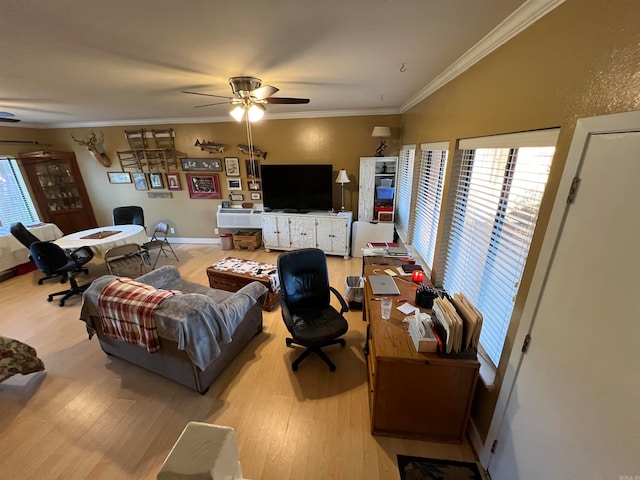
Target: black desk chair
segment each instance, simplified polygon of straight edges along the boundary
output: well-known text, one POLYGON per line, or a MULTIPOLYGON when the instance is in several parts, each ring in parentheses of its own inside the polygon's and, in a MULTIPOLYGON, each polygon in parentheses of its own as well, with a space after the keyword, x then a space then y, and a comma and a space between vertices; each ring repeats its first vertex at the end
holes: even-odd
POLYGON ((348 306, 340 293, 329 285, 328 271, 325 254, 321 249, 307 248, 284 253, 279 256, 277 262, 281 293, 281 303, 283 320, 292 337, 286 339, 286 344, 289 348, 293 343, 307 348, 292 364, 292 370, 297 371, 299 365, 310 353, 317 353, 329 367, 331 371, 335 371, 335 366, 321 348, 331 345, 338 344, 345 346, 345 341, 340 337, 348 331, 348 324, 343 314, 348 311, 348 306), (334 294, 342 306, 339 312, 330 305, 330 293, 334 294))
MULTIPOLYGON (((13 236, 28 249, 34 243, 41 240, 34 235, 20 222, 11 223, 10 231, 13 236)), ((37 284, 42 285, 44 281, 53 278, 61 277, 60 283, 65 283, 68 277, 66 272, 64 273, 57 273, 50 275, 46 275, 38 280, 37 284)), ((83 267, 76 271, 88 274, 88 269, 83 267)), ((33 261, 32 255, 29 255, 29 259, 33 261)))
POLYGON ((88 247, 81 247, 71 252, 68 257, 65 251, 55 243, 38 241, 31 244, 30 250, 33 261, 40 270, 47 275, 67 275, 70 283, 70 288, 66 290, 50 294, 47 299, 50 303, 56 295, 65 295, 59 302, 59 306, 64 306, 65 301, 69 298, 74 295, 82 294, 90 284, 79 286, 74 277, 74 273, 80 269, 93 258, 93 251, 88 247))
POLYGON ((123 206, 119 207, 115 207, 112 212, 113 216, 113 225, 138 225, 142 226, 146 229, 144 217, 144 213, 142 207, 136 206, 123 206))

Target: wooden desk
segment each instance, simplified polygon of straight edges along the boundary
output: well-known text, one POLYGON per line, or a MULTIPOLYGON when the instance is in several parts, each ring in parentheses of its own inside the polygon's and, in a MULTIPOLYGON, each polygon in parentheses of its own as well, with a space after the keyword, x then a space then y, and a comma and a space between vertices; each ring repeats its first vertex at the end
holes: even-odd
MULTIPOLYGON (((369 282, 365 282, 365 299, 363 313, 368 324, 366 345, 371 421, 372 434, 417 438, 437 441, 462 442, 466 431, 471 405, 479 372, 478 360, 440 358, 436 353, 417 353, 409 335, 407 324, 402 322, 404 315, 396 309, 398 297, 394 297, 390 320, 381 320, 380 301, 375 301, 369 282)), ((395 280, 401 295, 413 304, 417 287, 410 282, 395 280)), ((365 265, 365 276, 370 275, 384 266, 365 265)), ((402 277, 410 280, 410 275, 402 277)), ((420 309, 430 314, 430 310, 420 309)))

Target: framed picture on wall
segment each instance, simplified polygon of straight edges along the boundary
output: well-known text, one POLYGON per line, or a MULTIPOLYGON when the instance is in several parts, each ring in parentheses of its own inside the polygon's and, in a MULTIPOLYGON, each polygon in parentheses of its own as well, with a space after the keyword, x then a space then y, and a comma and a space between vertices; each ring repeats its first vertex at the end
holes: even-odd
POLYGON ((131 177, 129 172, 107 172, 110 183, 115 184, 119 184, 132 183, 131 177))
POLYGON ((261 190, 261 182, 258 180, 250 180, 248 183, 248 189, 251 191, 257 191, 261 190))
POLYGON ((252 161, 248 158, 245 162, 247 174, 247 177, 251 179, 254 178, 260 178, 260 164, 259 160, 255 159, 252 161))
POLYGON ((181 158, 181 163, 183 171, 210 171, 219 172, 223 170, 222 165, 222 159, 218 158, 181 158))
POLYGON ((164 185, 163 177, 162 173, 158 172, 150 172, 148 174, 150 187, 153 189, 161 189, 165 188, 164 185))
POLYGON ((259 192, 251 192, 250 196, 251 200, 261 200, 261 193, 259 192))
POLYGON ((232 179, 227 179, 227 189, 230 190, 242 190, 241 181, 241 179, 236 179, 230 178, 232 179))
POLYGON ((225 157, 225 172, 227 176, 235 177, 240 176, 240 166, 239 159, 235 157, 225 157))
POLYGON ((166 173, 167 187, 170 190, 181 190, 182 188, 180 181, 180 178, 178 173, 166 173))
POLYGON ((186 174, 186 179, 188 187, 190 198, 199 199, 218 199, 222 198, 219 182, 218 174, 186 174))
POLYGON ((231 201, 243 201, 244 199, 244 195, 242 194, 230 194, 229 197, 231 201))
POLYGON ((136 190, 147 190, 150 188, 149 187, 145 173, 139 172, 135 172, 133 173, 132 174, 133 180, 136 190))

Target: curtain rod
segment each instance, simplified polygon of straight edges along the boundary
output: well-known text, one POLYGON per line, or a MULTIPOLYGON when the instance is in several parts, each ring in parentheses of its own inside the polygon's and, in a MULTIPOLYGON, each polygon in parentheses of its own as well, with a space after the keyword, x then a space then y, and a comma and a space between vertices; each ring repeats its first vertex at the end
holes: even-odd
POLYGON ((37 141, 33 140, 0 140, 0 144, 25 144, 36 145, 47 146, 51 146, 51 144, 47 143, 41 143, 37 141))

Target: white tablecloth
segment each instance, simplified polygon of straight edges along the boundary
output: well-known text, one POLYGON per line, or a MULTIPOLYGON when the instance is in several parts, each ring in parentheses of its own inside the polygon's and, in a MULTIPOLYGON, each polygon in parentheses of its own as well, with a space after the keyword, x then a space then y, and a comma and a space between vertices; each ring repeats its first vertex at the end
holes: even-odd
POLYGON ((91 248, 95 256, 99 257, 103 257, 108 250, 116 246, 133 243, 141 245, 149 240, 144 227, 137 225, 117 225, 115 226, 99 227, 70 234, 56 240, 54 242, 64 249, 71 250, 86 246, 91 248), (81 238, 100 232, 107 232, 109 231, 117 231, 118 233, 102 238, 93 239, 81 238))
MULTIPOLYGON (((20 243, 10 232, 10 226, 2 226, 0 229, 0 272, 11 269, 19 265, 29 261, 29 250, 20 243)), ((63 236, 63 232, 54 224, 48 223, 40 223, 33 225, 26 225, 28 230, 42 241, 54 240, 63 236)))

